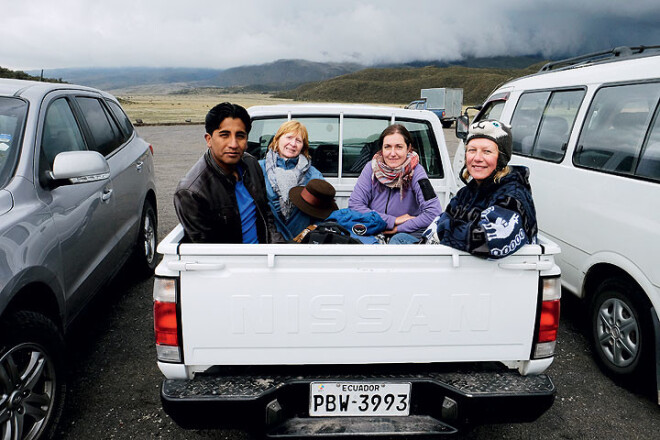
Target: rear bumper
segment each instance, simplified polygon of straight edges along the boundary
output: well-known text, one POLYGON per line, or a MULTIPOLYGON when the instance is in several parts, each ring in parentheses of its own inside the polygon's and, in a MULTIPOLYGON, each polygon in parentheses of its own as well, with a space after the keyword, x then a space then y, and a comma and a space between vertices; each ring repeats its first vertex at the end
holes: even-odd
POLYGON ((161 398, 165 412, 178 424, 185 428, 237 428, 264 433, 270 437, 310 437, 321 435, 371 434, 411 436, 419 434, 446 434, 454 432, 462 426, 488 423, 521 422, 533 421, 550 408, 554 400, 555 386, 547 375, 522 376, 517 372, 494 366, 463 364, 458 368, 450 369, 443 364, 419 365, 334 367, 334 374, 331 369, 300 367, 272 367, 271 369, 244 367, 196 376, 193 380, 165 380, 162 385, 161 398), (411 381, 411 415, 406 417, 335 417, 329 418, 309 417, 310 382, 331 380, 344 381, 411 381))

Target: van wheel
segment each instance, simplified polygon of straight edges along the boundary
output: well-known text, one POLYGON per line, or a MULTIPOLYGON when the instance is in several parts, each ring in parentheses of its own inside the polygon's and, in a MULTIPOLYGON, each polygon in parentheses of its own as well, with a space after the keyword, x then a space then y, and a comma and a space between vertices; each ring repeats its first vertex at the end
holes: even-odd
POLYGON ((22 311, 10 316, 0 327, 0 437, 26 440, 50 438, 54 433, 63 409, 65 396, 64 341, 60 331, 50 319, 41 314, 28 311, 22 311))
POLYGON ((149 201, 145 201, 141 216, 139 234, 133 253, 133 263, 131 269, 140 277, 147 277, 152 275, 157 262, 157 255, 156 251, 157 239, 157 218, 155 210, 149 201))
POLYGON ((643 294, 634 283, 620 279, 612 278, 602 282, 596 290, 591 309, 592 335, 593 345, 597 354, 597 358, 605 369, 617 376, 632 378, 637 377, 642 378, 650 367, 654 348, 654 338, 652 333, 650 307, 643 294))
POLYGON ((441 121, 441 124, 443 128, 450 128, 452 126, 453 122, 454 121, 441 121))

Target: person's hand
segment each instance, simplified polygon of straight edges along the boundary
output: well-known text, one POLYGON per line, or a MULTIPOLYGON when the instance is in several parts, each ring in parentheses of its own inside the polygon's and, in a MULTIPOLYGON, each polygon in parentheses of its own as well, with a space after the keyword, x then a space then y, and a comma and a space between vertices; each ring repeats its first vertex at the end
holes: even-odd
POLYGON ((394 228, 390 229, 391 230, 386 230, 382 232, 385 235, 393 235, 397 233, 398 228, 395 224, 394 228))
POLYGON ((412 216, 408 214, 404 214, 402 215, 397 217, 395 221, 395 225, 400 225, 407 221, 415 218, 415 216, 412 216))

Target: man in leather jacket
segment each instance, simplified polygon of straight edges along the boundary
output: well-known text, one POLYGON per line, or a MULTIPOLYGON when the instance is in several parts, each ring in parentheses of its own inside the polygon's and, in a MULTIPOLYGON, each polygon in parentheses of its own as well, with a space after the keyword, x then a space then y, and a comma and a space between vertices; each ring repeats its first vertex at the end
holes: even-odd
POLYGON ((276 230, 272 213, 267 204, 266 191, 263 174, 256 158, 246 153, 248 133, 251 127, 251 120, 246 110, 241 106, 225 102, 217 105, 206 115, 205 127, 206 131, 205 138, 208 148, 206 152, 179 183, 174 195, 174 202, 176 213, 184 229, 186 241, 198 243, 268 243, 282 241, 281 236, 276 230))

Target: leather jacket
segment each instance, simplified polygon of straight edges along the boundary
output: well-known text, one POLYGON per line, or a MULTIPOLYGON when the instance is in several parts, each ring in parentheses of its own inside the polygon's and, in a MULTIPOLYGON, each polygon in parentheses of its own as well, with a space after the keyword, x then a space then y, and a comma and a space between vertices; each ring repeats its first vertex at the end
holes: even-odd
MULTIPOLYGON (((235 178, 228 174, 215 162, 209 149, 188 172, 178 185, 174 195, 174 204, 177 216, 185 231, 185 241, 198 243, 243 243, 241 219, 235 193, 235 178)), ((264 178, 257 159, 245 152, 239 164, 242 174, 241 178, 248 191, 253 198, 256 206, 256 220, 258 243, 266 243, 284 241, 276 230, 272 213, 268 206, 264 178)))

